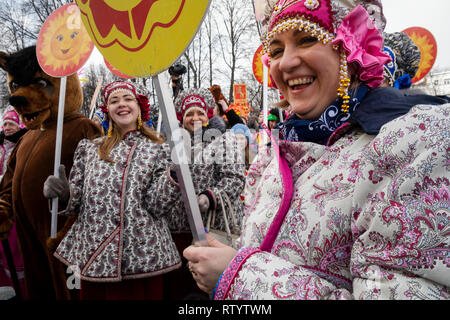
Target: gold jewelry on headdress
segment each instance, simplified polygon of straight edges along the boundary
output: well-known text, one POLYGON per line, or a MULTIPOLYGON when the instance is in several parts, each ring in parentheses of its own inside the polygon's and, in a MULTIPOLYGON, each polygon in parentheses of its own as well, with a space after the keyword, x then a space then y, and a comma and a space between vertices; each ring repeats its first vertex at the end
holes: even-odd
POLYGON ((306 20, 302 18, 296 17, 288 18, 276 24, 272 30, 268 32, 267 37, 263 41, 263 53, 270 53, 270 43, 272 39, 275 35, 285 31, 292 30, 297 30, 307 32, 315 37, 324 44, 326 44, 333 40, 334 35, 329 32, 317 23, 306 20))
POLYGON ((137 122, 138 120, 138 126, 137 128, 138 130, 142 128, 143 125, 141 115, 138 115, 137 122))
POLYGON ((341 109, 343 113, 347 113, 349 108, 349 104, 350 98, 348 93, 348 89, 350 85, 350 79, 348 71, 347 57, 344 51, 345 50, 341 50, 340 57, 340 71, 339 88, 337 89, 338 95, 342 100, 343 102, 341 108, 341 109))
POLYGON ((110 119, 109 124, 109 126, 107 136, 109 138, 113 137, 112 136, 112 130, 113 124, 112 126, 112 122, 110 119))

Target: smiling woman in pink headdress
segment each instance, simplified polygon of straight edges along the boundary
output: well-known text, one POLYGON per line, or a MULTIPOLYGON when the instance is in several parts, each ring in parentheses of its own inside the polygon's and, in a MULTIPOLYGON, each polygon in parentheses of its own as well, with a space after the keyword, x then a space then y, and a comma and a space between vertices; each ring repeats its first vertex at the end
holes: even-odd
POLYGON ((181 260, 166 221, 167 212, 161 211, 160 199, 155 191, 159 178, 170 163, 164 155, 163 140, 143 123, 148 120, 150 108, 147 97, 139 93, 137 88, 131 82, 115 81, 105 86, 103 90, 103 99, 105 104, 100 107, 104 114, 108 135, 92 140, 82 139, 75 150, 74 163, 68 180, 65 175, 64 167, 60 167, 59 179, 50 175, 44 183, 44 196, 49 199, 58 197, 62 215, 77 216, 76 221, 58 246, 54 255, 71 269, 77 277, 81 278, 81 299, 86 300, 163 299, 163 274, 181 267, 181 260))
POLYGON ((383 53, 383 40, 381 35, 385 22, 380 1, 316 0, 267 0, 262 21, 265 30, 262 41, 265 52, 262 60, 270 69, 270 76, 286 100, 280 104, 289 105, 293 113, 282 125, 280 141, 272 137, 270 147, 260 152, 248 172, 245 190, 245 214, 242 233, 234 248, 222 244, 208 236, 209 247, 188 247, 183 254, 189 261, 189 268, 199 287, 217 299, 449 299, 448 278, 450 187, 448 178, 449 122, 450 105, 440 98, 429 96, 408 96, 395 88, 380 87, 383 80, 383 67, 391 58, 383 53))

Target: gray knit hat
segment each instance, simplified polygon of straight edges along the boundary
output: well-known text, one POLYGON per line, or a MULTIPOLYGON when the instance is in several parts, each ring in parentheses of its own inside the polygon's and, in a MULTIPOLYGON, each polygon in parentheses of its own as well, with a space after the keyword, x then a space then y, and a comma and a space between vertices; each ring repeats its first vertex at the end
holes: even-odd
POLYGON ((392 62, 385 65, 385 76, 390 82, 392 86, 398 78, 406 74, 412 79, 415 75, 419 67, 421 56, 420 49, 406 33, 402 32, 395 32, 393 33, 383 33, 384 43, 384 51, 392 57, 392 62))

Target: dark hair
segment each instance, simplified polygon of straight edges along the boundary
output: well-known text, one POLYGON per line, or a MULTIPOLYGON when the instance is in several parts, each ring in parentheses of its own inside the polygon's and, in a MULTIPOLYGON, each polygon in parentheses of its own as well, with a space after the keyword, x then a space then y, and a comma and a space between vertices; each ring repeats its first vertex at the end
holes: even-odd
POLYGON ((247 126, 249 129, 253 129, 258 131, 259 129, 258 119, 256 118, 250 117, 252 118, 249 118, 247 122, 247 126))

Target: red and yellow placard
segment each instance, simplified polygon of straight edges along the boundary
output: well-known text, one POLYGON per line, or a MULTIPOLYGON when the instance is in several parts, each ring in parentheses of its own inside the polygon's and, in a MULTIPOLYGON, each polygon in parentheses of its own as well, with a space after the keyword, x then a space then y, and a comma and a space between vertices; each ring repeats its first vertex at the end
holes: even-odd
POLYGON ((68 76, 74 73, 85 64, 92 52, 94 45, 89 36, 84 26, 81 22, 79 8, 74 4, 67 4, 55 10, 45 21, 40 31, 36 45, 37 57, 39 63, 44 72, 55 77, 61 77, 68 76))
POLYGON ((167 69, 172 63, 178 59, 190 42, 198 29, 209 6, 210 0, 91 0, 75 0, 81 11, 81 18, 91 38, 104 57, 108 61, 124 74, 135 77, 153 76, 167 69))
POLYGON ((233 87, 234 99, 234 103, 239 104, 246 104, 247 102, 247 92, 246 85, 244 84, 234 84, 233 87))
POLYGON ((110 71, 117 76, 124 79, 132 79, 133 77, 127 75, 121 72, 107 61, 108 60, 104 59, 104 62, 109 71, 110 71))
POLYGON ((250 110, 250 106, 246 103, 244 104, 240 104, 234 103, 229 105, 229 109, 232 109, 241 117, 248 119, 249 114, 250 110))
MULTIPOLYGON (((263 65, 261 61, 262 51, 263 48, 261 44, 256 51, 253 58, 252 69, 253 69, 253 73, 257 81, 261 84, 263 84, 263 65)), ((270 87, 274 88, 273 84, 270 77, 268 77, 268 87, 270 87)), ((270 68, 268 68, 268 72, 270 73, 270 68)))
POLYGON ((419 68, 415 76, 412 80, 412 83, 416 83, 425 77, 431 70, 436 60, 437 56, 437 43, 434 37, 430 31, 424 28, 420 27, 411 27, 402 31, 409 36, 420 49, 421 57, 419 68))

